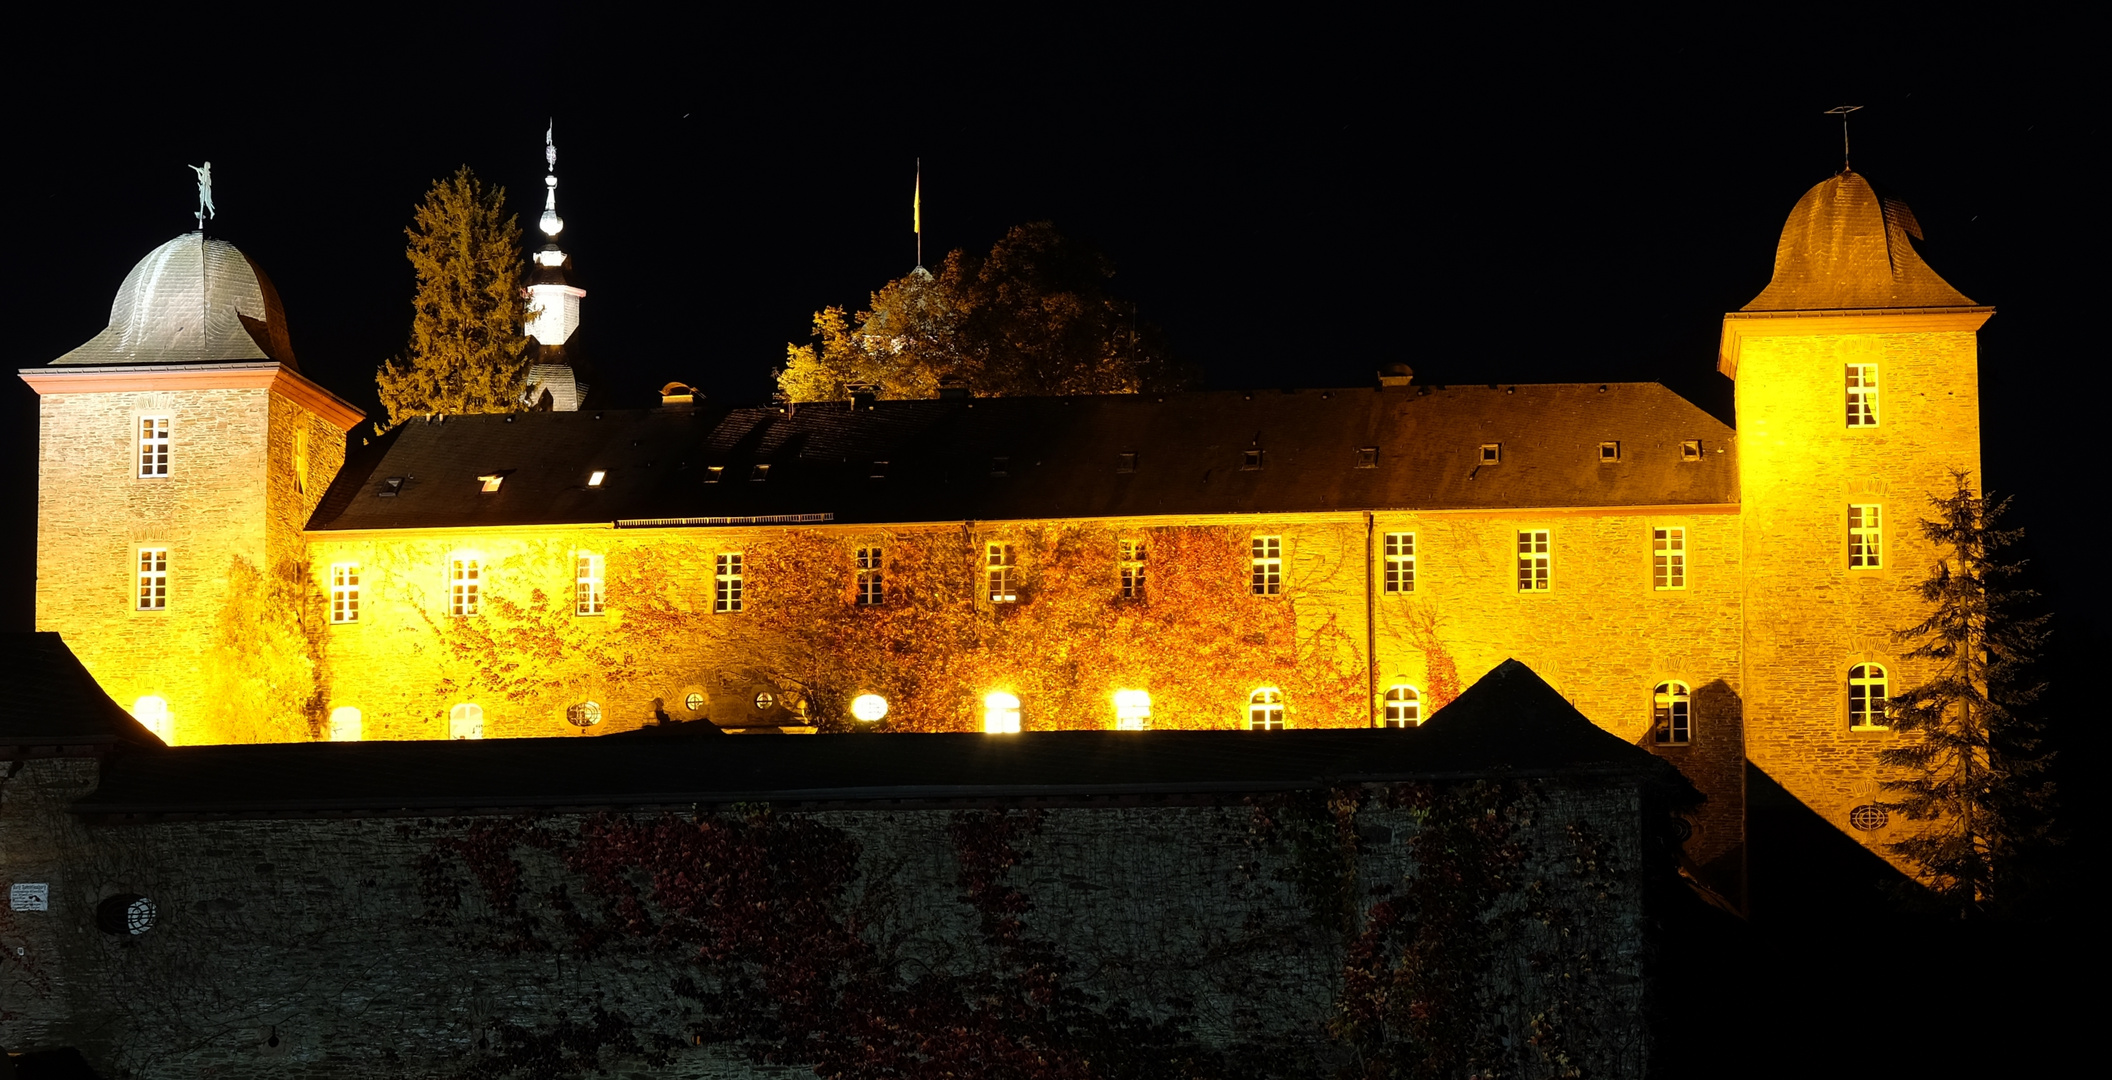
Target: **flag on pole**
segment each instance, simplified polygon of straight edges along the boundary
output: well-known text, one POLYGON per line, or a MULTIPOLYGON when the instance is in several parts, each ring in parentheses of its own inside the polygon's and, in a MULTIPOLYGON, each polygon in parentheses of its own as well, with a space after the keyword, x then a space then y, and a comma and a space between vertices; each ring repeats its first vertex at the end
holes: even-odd
POLYGON ((913 232, 919 235, 921 234, 921 167, 919 161, 916 175, 915 184, 913 190, 913 232))

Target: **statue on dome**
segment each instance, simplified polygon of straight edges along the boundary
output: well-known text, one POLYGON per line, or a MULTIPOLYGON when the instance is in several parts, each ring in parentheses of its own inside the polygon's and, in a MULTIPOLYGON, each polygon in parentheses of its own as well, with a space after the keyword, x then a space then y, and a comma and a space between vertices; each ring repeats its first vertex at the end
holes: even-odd
POLYGON ((203 166, 189 166, 197 176, 197 180, 200 208, 194 215, 198 220, 201 231, 208 217, 216 217, 217 212, 212 197, 211 161, 206 161, 203 166))

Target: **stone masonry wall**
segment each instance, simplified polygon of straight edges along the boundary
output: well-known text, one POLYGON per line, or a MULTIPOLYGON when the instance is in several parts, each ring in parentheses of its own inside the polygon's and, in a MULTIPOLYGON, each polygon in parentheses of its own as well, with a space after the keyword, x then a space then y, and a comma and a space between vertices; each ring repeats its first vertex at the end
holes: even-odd
MULTIPOLYGON (((1508 836, 1485 855, 1506 891, 1469 904, 1468 921, 1428 939, 1471 946, 1470 971, 1450 972, 1442 954, 1419 953, 1425 995, 1471 1014, 1441 1051, 1531 1076, 1558 1075, 1557 1054, 1595 1075, 1641 1075, 1647 1063, 1646 969, 1649 958, 1638 795, 1632 783, 1551 780, 1448 788, 1457 804, 1389 805, 1386 791, 1368 788, 1354 817, 1335 817, 1322 800, 1278 805, 1112 805, 997 814, 987 809, 734 810, 728 815, 619 815, 619 820, 719 831, 811 828, 849 842, 852 860, 833 895, 773 895, 802 921, 849 929, 867 960, 832 959, 822 971, 880 973, 831 1032, 884 1020, 865 1040, 917 1035, 920 1011, 969 1008, 948 989, 994 973, 1029 1013, 1041 1007, 1016 981, 1041 979, 1072 1032, 1037 1053, 1132 1061, 1180 1047, 1198 1076, 1327 1075, 1349 1055, 1327 1025, 1359 1007, 1342 998, 1349 943, 1372 935, 1380 905, 1420 875, 1416 836, 1456 817, 1508 836), (1348 880, 1352 926, 1334 926, 1326 898, 1334 880, 1348 880), (1016 867, 969 839, 1009 827, 1016 867), (975 891, 976 868, 995 874, 999 893, 975 891), (1445 998, 1453 976, 1480 989, 1445 998), (1355 876, 1338 878, 1345 850, 1355 876)), ((64 808, 94 786, 93 760, 29 760, 0 786, 0 878, 50 884, 51 911, 6 913, 0 928, 0 1043, 13 1050, 75 1045, 108 1077, 310 1078, 499 1075, 553 1033, 622 1032, 671 1055, 656 1063, 612 1039, 597 1055, 539 1058, 550 1077, 583 1060, 629 1075, 712 1077, 813 1075, 757 1065, 748 1054, 772 1044, 773 980, 692 961, 697 942, 617 936, 583 951, 580 925, 612 910, 555 851, 595 852, 578 814, 528 820, 556 842, 475 848, 474 837, 522 820, 300 819, 83 824, 64 808), (129 892, 151 897, 160 912, 153 929, 132 937, 95 928, 96 903, 129 892), (697 1042, 711 1024, 697 994, 721 983, 749 988, 717 1039, 697 1042), (478 883, 493 854, 520 874, 519 906, 510 911, 478 883), (450 880, 463 898, 459 909, 434 904, 450 880), (480 856, 443 857, 457 841, 480 856)), ((941 1053, 961 1039, 980 1060, 1004 1049, 963 1032, 933 1031, 921 1052, 941 1053)), ((738 939, 775 938, 770 915, 738 939)), ((681 922, 654 900, 658 926, 681 922)), ((1385 953, 1350 964, 1396 964, 1385 953)))

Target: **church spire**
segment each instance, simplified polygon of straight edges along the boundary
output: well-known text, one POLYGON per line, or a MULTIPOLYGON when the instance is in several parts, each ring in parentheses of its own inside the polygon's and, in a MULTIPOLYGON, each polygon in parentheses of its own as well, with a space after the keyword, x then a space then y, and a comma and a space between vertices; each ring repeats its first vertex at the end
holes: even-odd
POLYGON ((578 408, 587 388, 578 382, 577 361, 566 349, 580 322, 580 303, 586 292, 572 281, 569 258, 556 241, 565 224, 557 212, 554 131, 554 120, 546 129, 544 158, 546 163, 546 200, 538 225, 547 240, 534 255, 528 290, 531 311, 525 333, 533 339, 532 358, 522 399, 525 406, 570 411, 578 408))
POLYGON ((545 156, 547 171, 545 182, 547 191, 545 207, 539 222, 540 229, 553 244, 563 228, 563 220, 556 212, 556 192, 558 180, 554 173, 557 154, 554 144, 554 118, 546 129, 546 141, 545 156))

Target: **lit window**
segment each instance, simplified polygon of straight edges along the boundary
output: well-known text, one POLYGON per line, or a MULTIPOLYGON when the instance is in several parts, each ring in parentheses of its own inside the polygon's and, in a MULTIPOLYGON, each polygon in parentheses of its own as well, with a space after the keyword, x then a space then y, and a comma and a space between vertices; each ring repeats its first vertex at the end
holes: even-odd
POLYGON ((141 417, 138 444, 138 477, 161 477, 169 475, 171 441, 170 436, 170 417, 141 417))
POLYGON ((1685 588, 1684 567, 1686 550, 1684 527, 1653 528, 1653 587, 1658 590, 1677 590, 1685 588))
POLYGON ((1018 733, 1021 729, 1021 715, 1019 699, 1015 695, 1004 692, 992 692, 984 698, 984 732, 989 733, 1018 733))
POLYGON ((860 606, 878 606, 884 603, 884 587, 882 561, 882 549, 876 546, 856 549, 855 603, 860 606))
POLYGON ((165 743, 173 745, 173 717, 166 700, 160 696, 149 695, 138 698, 131 710, 133 717, 165 743))
POLYGON ((1118 542, 1120 593, 1123 598, 1140 599, 1145 596, 1145 568, 1147 548, 1142 539, 1123 539, 1118 542))
POLYGON ((739 553, 721 553, 716 556, 714 612, 719 613, 736 613, 743 610, 744 594, 743 567, 743 555, 739 553))
POLYGON ((1599 461, 1603 464, 1619 463, 1620 459, 1620 444, 1616 441, 1599 443, 1599 461))
POLYGON ((854 718, 861 722, 872 723, 884 719, 888 712, 889 705, 885 698, 876 694, 867 693, 856 696, 851 703, 851 712, 854 718))
POLYGON ((887 477, 889 462, 885 460, 876 460, 872 462, 869 474, 870 479, 883 479, 887 477))
POLYGON ((993 542, 986 546, 986 560, 987 595, 992 603, 1012 603, 1018 600, 1016 579, 1017 569, 1013 544, 993 542))
POLYGON ((1415 592, 1416 574, 1415 534, 1405 533, 1385 533, 1383 547, 1384 562, 1383 591, 1390 594, 1415 592))
POLYGON ((1681 461, 1686 462, 1699 462, 1702 458, 1702 444, 1700 440, 1684 440, 1681 445, 1681 461))
POLYGON ((1481 465, 1493 465, 1501 462, 1501 443, 1496 444, 1482 444, 1479 449, 1479 460, 1481 465))
POLYGON ((361 741, 363 736, 361 711, 354 707, 335 707, 331 712, 329 718, 329 740, 335 742, 361 741))
POLYGON ((482 493, 494 493, 499 491, 505 478, 504 474, 484 474, 478 477, 482 493))
POLYGON ((1280 690, 1273 687, 1258 688, 1250 694, 1248 710, 1250 730, 1279 730, 1285 728, 1284 707, 1280 690))
POLYGON ((164 610, 167 605, 167 573, 168 553, 166 548, 140 548, 138 552, 137 593, 137 610, 164 610))
POLYGON ((1887 720, 1888 678, 1886 670, 1879 664, 1860 664, 1850 669, 1848 684, 1848 710, 1851 730, 1870 731, 1885 730, 1889 728, 1887 720))
POLYGON ((1517 534, 1517 587, 1520 592, 1548 591, 1550 587, 1550 530, 1520 530, 1517 534))
POLYGON ((451 740, 475 740, 484 738, 483 723, 483 711, 479 705, 466 703, 454 705, 451 709, 449 716, 449 736, 451 740))
POLYGON ((586 701, 569 706, 566 713, 567 722, 583 729, 599 724, 602 719, 602 708, 598 702, 586 701))
POLYGON ((1849 568, 1869 569, 1882 568, 1882 534, 1880 506, 1876 504, 1851 504, 1848 511, 1849 568))
POLYGON ((1404 684, 1396 684, 1386 690, 1384 697, 1384 725, 1389 728, 1403 728, 1419 726, 1421 722, 1420 695, 1415 687, 1404 684))
POLYGON ((479 614, 481 598, 481 560, 475 556, 457 555, 450 559, 450 615, 458 617, 470 617, 479 614))
POLYGON ((1265 462, 1265 455, 1263 450, 1257 449, 1244 450, 1241 468, 1242 471, 1253 471, 1262 469, 1265 462))
POLYGON ((605 570, 604 557, 599 554, 582 552, 575 555, 575 614, 583 617, 604 614, 605 600, 605 570))
POLYGON ((721 480, 724 470, 724 466, 707 466, 706 472, 703 483, 717 483, 721 480))
POLYGON ((309 463, 309 433, 305 426, 294 430, 293 462, 293 475, 297 492, 305 495, 309 463))
POLYGON ((342 624, 358 622, 360 603, 360 564, 352 562, 332 564, 330 583, 331 621, 342 624))
POLYGON ((1652 730, 1654 742, 1659 745, 1687 745, 1691 736, 1690 691, 1686 684, 1674 680, 1656 685, 1653 694, 1652 730))
POLYGON ((698 713, 703 710, 706 700, 701 693, 692 691, 684 699, 684 708, 693 713, 698 713))
POLYGON ((1279 595, 1282 588, 1282 545, 1280 536, 1258 536, 1251 539, 1251 589, 1254 595, 1279 595))
POLYGON ((1363 447, 1358 450, 1354 468, 1362 469, 1374 469, 1378 466, 1378 447, 1363 447))
POLYGON ((1115 691, 1114 698, 1117 730, 1149 730, 1151 726, 1151 700, 1147 691, 1131 689, 1115 691))
POLYGON ((1852 364, 1846 366, 1846 424, 1850 427, 1864 427, 1877 426, 1879 422, 1878 403, 1878 366, 1874 364, 1852 364))
POLYGON ((592 470, 587 481, 587 486, 591 488, 602 486, 607 474, 605 470, 592 470))

